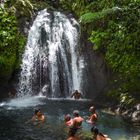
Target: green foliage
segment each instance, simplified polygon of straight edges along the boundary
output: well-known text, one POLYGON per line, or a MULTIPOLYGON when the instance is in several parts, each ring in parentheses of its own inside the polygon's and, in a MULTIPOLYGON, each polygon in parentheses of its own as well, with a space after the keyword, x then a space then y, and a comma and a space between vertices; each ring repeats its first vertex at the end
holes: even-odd
POLYGON ((17 25, 16 18, 14 14, 15 13, 10 12, 5 9, 0 9, 0 39, 1 37, 0 44, 0 82, 8 81, 11 77, 12 74, 14 70, 17 65, 17 60, 19 56, 19 52, 23 46, 24 39, 22 38, 17 29, 17 25))
POLYGON ((112 8, 103 10, 99 12, 94 12, 90 13, 92 12, 86 13, 80 17, 80 23, 81 21, 83 25, 84 24, 90 23, 96 21, 98 21, 104 18, 105 17, 111 16, 117 13, 118 14, 120 10, 121 12, 121 8, 115 7, 112 8))
POLYGON ((30 17, 32 14, 33 10, 33 6, 31 2, 29 1, 31 0, 15 0, 17 1, 13 0, 7 0, 5 3, 5 7, 8 7, 11 11, 15 12, 17 17, 23 16, 30 17))
POLYGON ((30 17, 32 15, 32 12, 33 12, 33 6, 29 0, 18 0, 18 1, 17 0, 14 6, 17 12, 17 13, 20 13, 19 16, 29 16, 30 17), (21 11, 19 12, 19 11, 21 11))
POLYGON ((88 8, 83 15, 80 16, 80 21, 84 28, 84 31, 87 31, 89 35, 89 39, 93 44, 93 48, 96 52, 96 50, 101 51, 104 55, 108 64, 112 69, 115 75, 117 74, 117 77, 114 79, 117 80, 117 83, 115 87, 114 92, 110 92, 109 95, 113 97, 118 97, 118 100, 122 101, 122 95, 126 95, 127 92, 129 98, 126 98, 125 102, 130 103, 133 101, 133 97, 138 98, 140 91, 140 58, 140 39, 139 41, 140 35, 140 0, 127 0, 117 1, 113 0, 109 1, 105 0, 100 1, 96 0, 83 7, 88 8))

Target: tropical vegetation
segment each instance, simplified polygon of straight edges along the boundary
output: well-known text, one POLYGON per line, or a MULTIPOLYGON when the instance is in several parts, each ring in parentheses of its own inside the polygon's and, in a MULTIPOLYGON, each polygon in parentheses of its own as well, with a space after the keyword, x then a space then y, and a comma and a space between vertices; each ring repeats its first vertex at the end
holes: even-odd
POLYGON ((111 90, 108 92, 108 96, 112 97, 116 99, 125 105, 129 105, 135 103, 138 98, 139 101, 140 87, 140 44, 140 39, 139 41, 140 35, 140 0, 120 0, 122 1, 116 0, 100 0, 102 1, 96 0, 93 1, 89 0, 73 0, 73 2, 62 0, 61 1, 64 7, 70 9, 75 13, 76 17, 78 17, 82 27, 82 29, 85 33, 87 31, 89 41, 92 42, 94 51, 100 51, 104 56, 108 65, 112 71, 113 75, 111 86, 111 90))

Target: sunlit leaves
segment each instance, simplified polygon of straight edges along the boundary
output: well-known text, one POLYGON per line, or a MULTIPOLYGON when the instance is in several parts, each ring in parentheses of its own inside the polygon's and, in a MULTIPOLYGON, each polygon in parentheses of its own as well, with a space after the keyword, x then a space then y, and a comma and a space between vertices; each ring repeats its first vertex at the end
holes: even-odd
POLYGON ((19 46, 21 45, 20 41, 21 43, 22 38, 19 33, 17 28, 17 24, 15 15, 11 11, 7 10, 0 9, 0 79, 2 79, 6 81, 10 78, 13 71, 14 71, 14 67, 16 66, 16 63, 18 55, 17 53, 19 50, 19 46))
MULTIPOLYGON (((117 1, 111 1, 112 8, 109 4, 105 3, 105 0, 103 0, 99 3, 96 3, 96 7, 98 7, 95 12, 94 10, 88 12, 84 14, 80 17, 81 24, 83 24, 86 32, 87 31, 88 31, 90 35, 89 39, 93 44, 93 49, 95 50, 99 50, 104 53, 106 60, 108 64, 112 69, 114 73, 118 75, 117 80, 117 87, 121 90, 117 90, 115 91, 119 94, 127 92, 130 94, 132 93, 135 94, 140 92, 140 79, 140 5, 140 1, 135 0, 117 1)), ((96 2, 95 0, 94 3, 96 2)))

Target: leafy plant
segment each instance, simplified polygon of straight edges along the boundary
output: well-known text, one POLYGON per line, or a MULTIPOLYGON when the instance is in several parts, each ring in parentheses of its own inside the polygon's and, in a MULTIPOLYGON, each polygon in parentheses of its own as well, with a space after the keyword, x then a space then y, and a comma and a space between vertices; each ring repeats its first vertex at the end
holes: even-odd
POLYGON ((12 13, 3 9, 0 9, 0 39, 1 37, 0 44, 0 82, 8 81, 10 79, 13 72, 17 64, 18 56, 19 58, 19 53, 16 52, 19 52, 21 49, 21 45, 23 48, 23 38, 19 33, 17 27, 16 17, 15 17, 14 13, 12 13))
MULTIPOLYGON (((140 85, 140 39, 139 41, 140 33, 140 9, 139 4, 140 6, 140 1, 135 0, 117 1, 111 1, 111 8, 109 4, 105 3, 105 0, 103 0, 99 3, 97 3, 97 1, 92 2, 95 3, 98 8, 95 9, 97 10, 91 10, 80 17, 81 24, 84 26, 85 31, 88 31, 89 35, 89 39, 93 44, 93 48, 96 52, 96 50, 100 51, 105 54, 104 55, 106 59, 106 61, 113 71, 116 76, 117 73, 117 79, 118 83, 116 88, 114 90, 119 93, 115 94, 115 92, 110 92, 115 95, 114 96, 118 97, 122 97, 123 94, 128 93, 128 96, 133 99, 133 97, 137 98, 138 97, 140 92, 140 87, 137 85, 140 85), (119 94, 120 96, 117 95, 119 94)), ((119 98, 119 99, 121 103, 121 98, 119 98)), ((128 100, 131 101, 131 99, 128 100)))

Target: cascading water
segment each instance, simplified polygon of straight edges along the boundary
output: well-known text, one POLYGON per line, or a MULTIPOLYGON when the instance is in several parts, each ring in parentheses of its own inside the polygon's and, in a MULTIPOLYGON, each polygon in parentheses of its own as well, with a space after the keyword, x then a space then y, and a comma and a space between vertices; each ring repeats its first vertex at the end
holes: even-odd
POLYGON ((29 32, 28 40, 23 57, 23 61, 21 67, 21 72, 19 80, 18 92, 18 96, 32 95, 36 95, 40 93, 49 97, 69 97, 72 91, 76 89, 81 91, 81 85, 82 69, 84 66, 84 60, 79 54, 79 26, 77 22, 72 18, 70 19, 64 15, 59 12, 48 13, 47 10, 44 10, 39 13, 34 22, 29 32))

